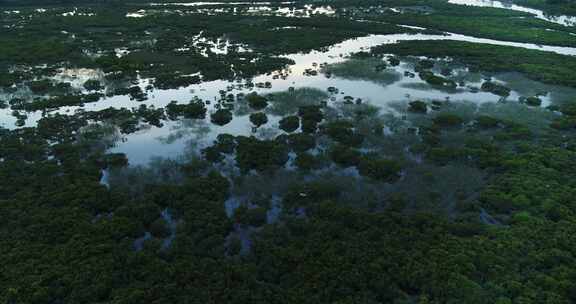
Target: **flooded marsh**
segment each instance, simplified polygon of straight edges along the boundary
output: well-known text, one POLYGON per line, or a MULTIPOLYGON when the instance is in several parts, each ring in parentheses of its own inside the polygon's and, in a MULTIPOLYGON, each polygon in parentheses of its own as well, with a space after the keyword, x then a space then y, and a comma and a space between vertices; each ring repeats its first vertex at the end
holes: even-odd
POLYGON ((156 2, 28 0, 0 4, 0 195, 0 254, 6 266, 0 278, 0 303, 571 303, 574 298, 574 252, 576 168, 576 78, 576 36, 570 4, 517 0, 508 2, 443 0, 289 1, 156 2))

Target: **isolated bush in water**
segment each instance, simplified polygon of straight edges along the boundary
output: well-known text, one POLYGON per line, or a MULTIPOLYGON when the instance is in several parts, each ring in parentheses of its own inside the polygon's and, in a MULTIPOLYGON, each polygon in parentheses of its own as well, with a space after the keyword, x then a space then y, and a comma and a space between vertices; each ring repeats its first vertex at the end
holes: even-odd
POLYGON ((254 124, 257 128, 267 123, 268 122, 268 118, 265 113, 261 112, 257 112, 259 113, 255 113, 251 114, 249 118, 252 124, 254 124))
POLYGON ((320 105, 322 101, 328 100, 328 94, 321 90, 313 88, 305 88, 298 88, 276 93, 268 94, 270 106, 265 110, 269 113, 280 116, 291 115, 297 111, 299 107, 315 105, 320 105))
POLYGON ((438 76, 433 73, 429 71, 424 71, 419 74, 419 77, 430 85, 444 88, 449 89, 455 89, 458 85, 453 81, 449 79, 439 76, 438 76))
POLYGON ((499 84, 489 81, 482 83, 481 89, 484 91, 492 93, 496 95, 502 96, 505 97, 510 95, 511 89, 499 84))
POLYGON ((409 102, 408 112, 419 113, 427 113, 427 109, 428 107, 426 103, 422 101, 411 101, 413 102, 409 102))
POLYGON ((206 106, 204 102, 200 100, 193 100, 186 104, 179 104, 175 101, 170 102, 166 107, 166 113, 170 119, 175 120, 181 117, 192 119, 204 119, 207 111, 206 106))
POLYGON ((530 106, 540 106, 542 104, 542 100, 539 98, 535 96, 532 96, 525 99, 525 103, 530 106))
POLYGON ((391 69, 387 71, 385 61, 378 58, 369 58, 367 59, 351 59, 341 63, 331 64, 323 68, 323 73, 332 74, 346 79, 357 80, 367 80, 385 85, 391 84, 397 81, 401 78, 399 73, 391 69))
POLYGON ((229 123, 233 119, 233 115, 231 111, 226 109, 219 109, 211 115, 211 122, 217 125, 222 126, 223 126, 229 123))

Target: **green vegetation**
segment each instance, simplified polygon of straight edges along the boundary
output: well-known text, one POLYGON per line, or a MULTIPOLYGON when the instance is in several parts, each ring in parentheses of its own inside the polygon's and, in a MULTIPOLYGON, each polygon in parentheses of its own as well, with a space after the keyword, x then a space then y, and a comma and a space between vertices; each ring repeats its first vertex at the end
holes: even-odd
POLYGON ((328 94, 325 92, 317 89, 304 87, 304 88, 291 89, 283 92, 274 93, 267 95, 270 105, 267 109, 268 113, 276 115, 291 115, 297 112, 299 108, 303 106, 320 105, 322 101, 328 99, 328 94))
POLYGON ((286 132, 290 133, 296 131, 300 126, 300 120, 298 116, 288 116, 280 120, 279 124, 279 128, 286 132))
POLYGON ((575 3, 569 0, 514 0, 513 2, 519 5, 524 6, 531 7, 543 10, 551 14, 557 14, 576 15, 576 7, 575 3))
MULTIPOLYGON (((135 79, 137 75, 154 78, 154 86, 163 89, 183 87, 200 82, 199 72, 204 80, 247 78, 286 67, 293 61, 272 55, 319 49, 347 39, 366 35, 372 33, 386 34, 412 32, 417 31, 393 25, 375 24, 318 17, 312 19, 300 18, 252 16, 248 20, 244 15, 221 14, 156 14, 143 18, 125 18, 126 10, 138 10, 138 6, 96 6, 80 7, 80 11, 95 16, 62 16, 69 11, 66 7, 57 7, 45 13, 40 13, 26 7, 17 8, 21 14, 31 14, 31 18, 24 20, 18 18, 20 14, 9 15, 0 22, 4 29, 0 35, 3 42, 0 48, 0 66, 3 70, 0 85, 9 86, 29 77, 6 69, 13 64, 29 65, 47 64, 47 68, 39 68, 34 72, 47 75, 52 74, 58 67, 78 66, 102 69, 109 80, 135 79), (228 36, 234 44, 226 54, 218 54, 211 49, 211 43, 200 43, 192 38, 200 34, 213 44, 224 35, 228 36), (241 43, 250 46, 255 52, 240 53, 237 49, 241 43), (127 49, 126 55, 116 56, 116 49, 127 49), (277 43, 278 34, 283 36, 283 43, 277 43), (90 53, 100 53, 92 57, 90 53)), ((88 82, 90 90, 96 84, 88 82)))
POLYGON ((259 112, 257 113, 255 113, 251 114, 249 118, 250 120, 257 128, 267 123, 268 121, 268 119, 265 113, 259 112))
POLYGON ((249 94, 245 97, 250 107, 255 110, 261 110, 267 107, 268 103, 266 97, 261 96, 254 92, 254 93, 249 94))
MULTIPOLYGON (((443 0, 345 0, 288 3, 276 0, 269 6, 296 9, 302 14, 329 3, 334 15, 276 16, 273 9, 251 12, 253 4, 206 4, 200 8, 171 4, 157 8, 144 1, 6 1, 0 14, 0 124, 0 154, 0 303, 14 304, 153 303, 344 303, 441 304, 576 303, 576 108, 573 88, 539 84, 526 89, 496 73, 514 71, 549 84, 576 87, 574 58, 540 51, 449 41, 409 41, 366 49, 352 40, 325 52, 329 46, 347 39, 376 34, 456 31, 477 36, 573 46, 572 27, 560 27, 518 12, 452 5, 443 0), (159 156, 145 165, 138 162, 138 156, 156 149, 159 156), (428 30, 412 29, 381 21, 426 26, 428 30), (480 90, 498 95, 478 94, 489 100, 475 100, 472 93, 480 90), (129 18, 125 14, 143 9, 145 17, 129 18), (312 54, 281 55, 314 50, 312 54)), ((532 6, 569 10, 572 4, 562 1, 514 0, 532 6)))
POLYGON ((525 101, 527 105, 534 106, 540 106, 542 104, 542 100, 539 98, 535 96, 527 97, 525 101))
POLYGON ((226 125, 227 124, 233 120, 233 115, 231 111, 226 109, 220 109, 210 115, 211 122, 217 125, 222 126, 226 125))
POLYGON ((462 118, 455 114, 449 113, 440 113, 433 119, 434 123, 435 124, 439 126, 458 126, 462 124, 464 122, 462 118))
POLYGON ((333 148, 330 152, 331 159, 337 164, 343 167, 350 167, 358 165, 360 161, 361 153, 356 150, 342 145, 338 145, 333 148))
POLYGON ((489 92, 501 96, 506 96, 510 95, 510 89, 502 85, 489 81, 482 83, 481 89, 484 91, 489 92))
POLYGON ((322 126, 325 133, 333 140, 339 143, 347 146, 356 147, 361 145, 364 139, 362 135, 357 133, 354 129, 354 125, 348 121, 341 120, 339 121, 334 121, 326 124, 322 126))
POLYGON ((275 141, 259 140, 253 137, 239 137, 237 139, 238 145, 236 149, 236 161, 239 168, 244 172, 251 170, 263 171, 272 170, 272 171, 284 165, 288 159, 287 150, 283 144, 275 141))
POLYGON ((434 86, 447 89, 455 89, 458 85, 453 81, 440 76, 436 75, 432 72, 428 71, 424 71, 419 73, 419 77, 431 85, 434 86))
POLYGON ((103 89, 104 88, 99 80, 87 80, 83 85, 86 90, 91 91, 98 91, 103 89))
POLYGON ((316 147, 316 138, 312 135, 305 133, 299 133, 295 134, 291 134, 287 136, 287 142, 292 149, 293 150, 297 152, 305 152, 312 149, 316 147))
MULTIPOLYGON (((441 0, 426 1, 422 0, 398 0, 396 1, 389 1, 385 4, 405 9, 401 13, 391 12, 383 13, 373 8, 382 3, 375 1, 364 1, 364 8, 360 3, 358 9, 351 8, 349 15, 367 20, 381 22, 387 22, 395 24, 403 24, 441 31, 449 32, 484 38, 506 41, 523 42, 547 45, 576 46, 576 38, 572 35, 574 28, 534 18, 530 18, 531 14, 517 11, 482 7, 474 7, 451 4, 441 0)), ((530 1, 542 1, 540 0, 526 0, 530 1)))
POLYGON ((323 68, 324 72, 343 78, 355 80, 370 80, 384 85, 393 83, 399 80, 401 78, 396 71, 386 69, 386 63, 379 59, 352 59, 341 63, 329 65, 323 68))
POLYGON ((422 101, 413 101, 409 103, 409 106, 408 111, 416 113, 427 113, 428 109, 428 107, 426 103, 422 101))
POLYGON ((324 115, 322 111, 320 106, 303 106, 298 109, 298 114, 301 119, 301 127, 303 132, 310 133, 315 133, 318 128, 318 124, 324 119, 324 115))
POLYGON ((400 174, 401 166, 397 161, 385 159, 378 159, 373 156, 369 156, 361 159, 358 165, 358 169, 361 175, 374 179, 389 182, 394 182, 400 178, 400 174))
POLYGON ((305 172, 310 172, 308 171, 320 169, 324 166, 323 165, 322 160, 318 157, 310 154, 308 153, 298 153, 296 158, 295 161, 295 165, 301 170, 305 172))
POLYGON ((573 57, 546 52, 503 46, 499 46, 453 41, 405 41, 395 44, 378 46, 372 49, 372 53, 377 55, 391 53, 403 56, 410 56, 451 57, 478 70, 492 72, 516 71, 523 73, 529 78, 547 83, 576 87, 576 82, 572 76, 571 72, 576 66, 576 61, 573 57))
POLYGON ((178 104, 175 100, 166 106, 166 113, 169 118, 173 120, 177 120, 180 116, 181 117, 192 119, 204 119, 206 115, 207 110, 204 102, 200 100, 193 100, 188 104, 178 104))
POLYGON ((576 38, 572 34, 574 30, 545 21, 529 18, 520 18, 517 16, 506 18, 486 16, 457 16, 440 13, 429 15, 419 15, 391 17, 383 19, 390 22, 403 22, 409 25, 435 29, 467 35, 498 40, 550 45, 567 46, 573 47, 576 46, 576 38), (553 28, 553 32, 548 30, 553 28))

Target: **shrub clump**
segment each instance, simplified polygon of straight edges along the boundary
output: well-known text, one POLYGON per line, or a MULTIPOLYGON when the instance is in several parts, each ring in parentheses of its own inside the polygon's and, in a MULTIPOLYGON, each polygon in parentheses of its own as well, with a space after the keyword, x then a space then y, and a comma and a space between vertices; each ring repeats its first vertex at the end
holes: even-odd
POLYGON ((265 224, 267 220, 267 209, 260 207, 252 208, 248 208, 245 206, 240 206, 236 211, 234 217, 237 222, 246 225, 257 227, 259 227, 265 224))
POLYGON ((362 157, 359 162, 358 169, 361 175, 368 177, 372 179, 391 183, 396 181, 401 177, 400 173, 402 169, 401 163, 395 160, 381 158, 371 157, 362 157))
POLYGON ((231 111, 227 109, 220 109, 215 112, 211 114, 211 122, 217 125, 222 126, 223 126, 229 123, 233 119, 233 115, 231 111))
POLYGON ((392 66, 396 66, 400 65, 401 62, 400 61, 397 57, 389 57, 388 59, 388 63, 392 66))
POLYGON ((558 130, 566 130, 575 129, 576 127, 576 118, 572 117, 561 117, 556 119, 550 124, 550 128, 551 127, 558 130))
POLYGON ((408 111, 414 113, 427 113, 427 109, 428 107, 426 103, 422 101, 413 101, 409 103, 408 111))
POLYGON ((252 124, 258 128, 259 127, 267 123, 268 122, 268 118, 265 113, 261 112, 257 112, 259 113, 255 113, 251 114, 249 118, 252 124))
POLYGON ((296 131, 300 126, 300 120, 298 116, 288 116, 280 120, 279 125, 280 129, 281 129, 286 132, 289 133, 296 131))
POLYGON ((284 144, 278 141, 272 140, 260 140, 253 137, 244 137, 237 137, 236 160, 237 165, 242 172, 246 173, 250 170, 264 171, 269 170, 273 170, 284 165, 288 159, 288 152, 284 144))
POLYGON ((186 104, 179 104, 175 101, 170 102, 166 107, 166 113, 170 119, 175 120, 181 117, 192 119, 205 119, 207 110, 204 102, 200 100, 193 100, 186 104))
POLYGON ((84 88, 89 91, 98 91, 103 89, 104 88, 99 80, 98 80, 90 79, 92 80, 87 80, 83 85, 84 88))
POLYGON ((433 120, 435 125, 439 126, 448 127, 461 126, 464 121, 461 117, 455 114, 449 113, 439 113, 433 120))
POLYGON ((249 94, 245 97, 250 107, 255 110, 261 110, 267 107, 268 106, 268 102, 266 97, 260 95, 255 92, 249 94))
POLYGON ((124 167, 128 165, 128 159, 124 153, 110 153, 105 155, 103 160, 105 167, 124 167))
POLYGON ((532 96, 525 99, 525 103, 530 106, 534 106, 537 107, 541 105, 542 104, 542 100, 539 98, 535 96, 532 96))
POLYGON ((331 122, 323 126, 324 132, 332 139, 344 145, 348 146, 352 146, 356 147, 361 145, 364 139, 363 136, 355 132, 353 124, 351 122, 343 120, 331 122))
POLYGON ((490 128, 494 128, 499 126, 501 122, 501 120, 490 116, 484 115, 480 115, 475 119, 475 123, 478 127, 487 129, 490 128))
POLYGON ((419 74, 420 78, 429 84, 433 86, 441 87, 449 89, 455 89, 458 85, 453 81, 449 79, 439 76, 438 76, 433 73, 429 71, 424 71, 419 74))
POLYGON ((481 90, 492 93, 496 95, 506 97, 510 95, 511 89, 499 84, 489 81, 482 83, 481 90))
POLYGON ((216 141, 214 145, 218 150, 220 152, 225 154, 229 154, 233 153, 237 145, 236 140, 234 136, 229 134, 219 134, 216 141))
POLYGON ((210 162, 215 163, 222 162, 220 161, 224 160, 224 154, 223 156, 220 150, 219 150, 217 145, 213 145, 202 150, 202 154, 203 154, 205 159, 210 162))
POLYGON ((361 156, 360 152, 352 148, 341 145, 337 145, 331 149, 330 154, 331 159, 337 164, 343 167, 349 167, 356 166, 359 164, 361 156))
POLYGON ((316 156, 312 155, 308 153, 298 153, 296 158, 295 160, 295 164, 298 168, 299 169, 306 172, 314 170, 319 169, 322 167, 322 163, 320 158, 316 156))
POLYGON ((318 124, 323 120, 324 116, 321 110, 320 106, 304 106, 299 108, 298 113, 302 120, 302 131, 308 133, 315 133, 318 128, 318 124))
POLYGON ((316 145, 316 138, 312 135, 305 133, 300 133, 296 134, 293 134, 288 136, 288 143, 293 150, 299 152, 303 152, 312 149, 317 146, 316 145))
POLYGON ((153 222, 150 226, 150 230, 151 234, 155 237, 161 238, 165 238, 169 236, 170 233, 166 222, 163 218, 159 217, 158 219, 153 222))

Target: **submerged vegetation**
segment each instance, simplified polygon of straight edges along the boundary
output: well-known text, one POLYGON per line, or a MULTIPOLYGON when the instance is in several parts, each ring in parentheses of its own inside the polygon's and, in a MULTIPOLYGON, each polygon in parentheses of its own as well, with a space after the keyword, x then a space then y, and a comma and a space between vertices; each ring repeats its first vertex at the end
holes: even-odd
MULTIPOLYGON (((401 40, 442 36, 442 30, 504 40, 574 46, 573 28, 534 18, 528 13, 493 8, 467 7, 440 0, 422 0, 241 3, 149 3, 142 1, 29 1, 1 1, 0 62, 0 255, 4 266, 0 276, 0 302, 5 303, 429 303, 576 303, 576 122, 574 57, 533 49, 448 40, 401 40)), ((568 1, 513 1, 519 4, 570 13, 568 1)))
POLYGON ((389 84, 399 80, 401 76, 393 70, 387 70, 387 65, 380 60, 364 59, 352 59, 342 63, 330 65, 324 68, 324 72, 336 76, 351 79, 369 80, 376 81, 383 84, 389 84))

